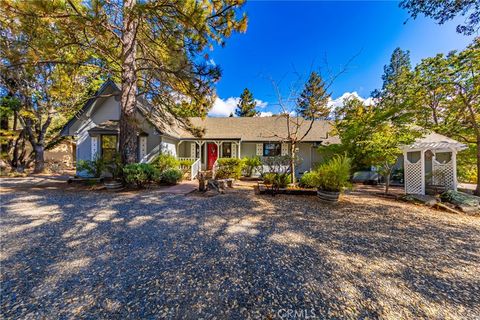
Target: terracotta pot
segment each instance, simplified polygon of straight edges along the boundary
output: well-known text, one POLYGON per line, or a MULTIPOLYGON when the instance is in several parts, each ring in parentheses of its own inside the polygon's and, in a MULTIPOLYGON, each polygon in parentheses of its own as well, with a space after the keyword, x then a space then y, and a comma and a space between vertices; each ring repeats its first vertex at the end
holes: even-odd
POLYGON ((334 203, 338 202, 339 198, 340 192, 325 191, 320 189, 318 190, 317 191, 317 195, 321 202, 334 203))

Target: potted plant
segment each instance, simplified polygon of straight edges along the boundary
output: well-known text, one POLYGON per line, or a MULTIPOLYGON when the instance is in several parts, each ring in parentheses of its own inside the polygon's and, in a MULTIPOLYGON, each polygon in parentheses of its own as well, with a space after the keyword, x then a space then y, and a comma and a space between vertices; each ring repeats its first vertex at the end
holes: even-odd
POLYGON ((332 203, 338 201, 340 193, 342 192, 351 185, 349 181, 350 177, 351 161, 347 156, 336 156, 326 163, 319 166, 317 170, 318 176, 318 186, 317 195, 321 201, 332 203))
POLYGON ((123 165, 122 163, 120 154, 116 153, 118 154, 115 154, 112 160, 106 165, 106 169, 110 174, 112 178, 112 179, 108 180, 104 180, 104 184, 107 189, 110 190, 118 190, 122 188, 123 188, 122 173, 123 175, 123 165))

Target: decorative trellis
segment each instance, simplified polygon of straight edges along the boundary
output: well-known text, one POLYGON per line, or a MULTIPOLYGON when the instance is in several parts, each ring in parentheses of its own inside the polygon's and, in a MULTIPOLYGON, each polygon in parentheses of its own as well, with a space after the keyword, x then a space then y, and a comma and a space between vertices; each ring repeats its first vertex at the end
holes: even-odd
POLYGON ((423 175, 423 169, 422 171, 423 162, 420 158, 416 163, 412 163, 405 157, 404 171, 405 173, 405 192, 408 194, 420 194, 424 193, 422 179, 418 179, 423 175))
POLYGON ((456 156, 457 152, 466 149, 465 145, 437 134, 431 133, 422 138, 416 140, 413 144, 403 146, 404 164, 404 172, 405 192, 408 194, 425 194, 427 183, 439 186, 443 186, 447 189, 451 189, 456 190, 457 186, 456 161, 456 156), (408 156, 414 153, 420 153, 420 159, 414 163, 410 161, 415 161, 408 156), (427 167, 431 162, 431 171, 426 176, 427 167))
POLYGON ((438 185, 442 185, 449 189, 455 189, 455 182, 454 167, 451 160, 447 163, 443 164, 439 162, 432 158, 432 178, 433 184, 438 185))

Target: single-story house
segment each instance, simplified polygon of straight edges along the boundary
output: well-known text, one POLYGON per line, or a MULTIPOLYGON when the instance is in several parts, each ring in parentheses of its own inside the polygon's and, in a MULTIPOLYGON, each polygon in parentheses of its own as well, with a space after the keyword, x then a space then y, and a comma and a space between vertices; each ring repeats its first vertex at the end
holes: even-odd
MULTIPOLYGON (((164 118, 159 116, 143 100, 139 99, 136 118, 138 130, 138 158, 140 162, 149 162, 161 153, 169 153, 180 159, 190 159, 194 161, 191 174, 193 179, 202 170, 212 170, 217 158, 239 158, 257 156, 263 157, 288 155, 290 147, 283 139, 287 136, 287 126, 285 117, 278 116, 264 117, 190 118, 191 124, 204 132, 201 136, 195 136, 173 120, 166 124, 164 118)), ((91 160, 100 155, 108 157, 119 149, 118 138, 120 113, 119 88, 114 82, 109 80, 100 88, 95 97, 91 98, 79 112, 66 124, 61 133, 65 136, 73 136, 76 143, 76 160, 91 160)), ((427 149, 431 152, 451 153, 450 162, 440 162, 438 158, 432 162, 433 168, 442 168, 444 173, 451 176, 448 180, 451 188, 456 188, 456 170, 455 153, 463 147, 460 143, 439 135, 427 138, 437 141, 440 145, 433 145, 420 143, 404 147, 406 192, 425 193, 425 177, 418 182, 416 175, 425 174, 426 161, 413 162, 419 151, 421 160, 425 158, 427 149), (413 170, 414 174, 409 173, 413 170)), ((329 134, 332 128, 328 121, 314 121, 312 128, 298 146, 297 154, 302 161, 296 168, 296 173, 301 174, 312 169, 321 161, 322 157, 317 151, 318 146, 339 143, 339 138, 329 134)), ((300 125, 300 134, 309 128, 311 122, 299 119, 300 125)))

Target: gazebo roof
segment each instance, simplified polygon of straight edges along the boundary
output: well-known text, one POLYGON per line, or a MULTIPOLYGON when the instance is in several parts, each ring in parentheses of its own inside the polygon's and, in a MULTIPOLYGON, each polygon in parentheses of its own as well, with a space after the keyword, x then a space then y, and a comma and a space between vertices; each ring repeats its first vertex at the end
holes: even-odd
POLYGON ((466 149, 466 145, 463 144, 453 139, 447 137, 437 133, 431 132, 423 137, 416 140, 413 144, 404 146, 401 148, 405 151, 414 150, 454 150, 458 151, 466 149))

